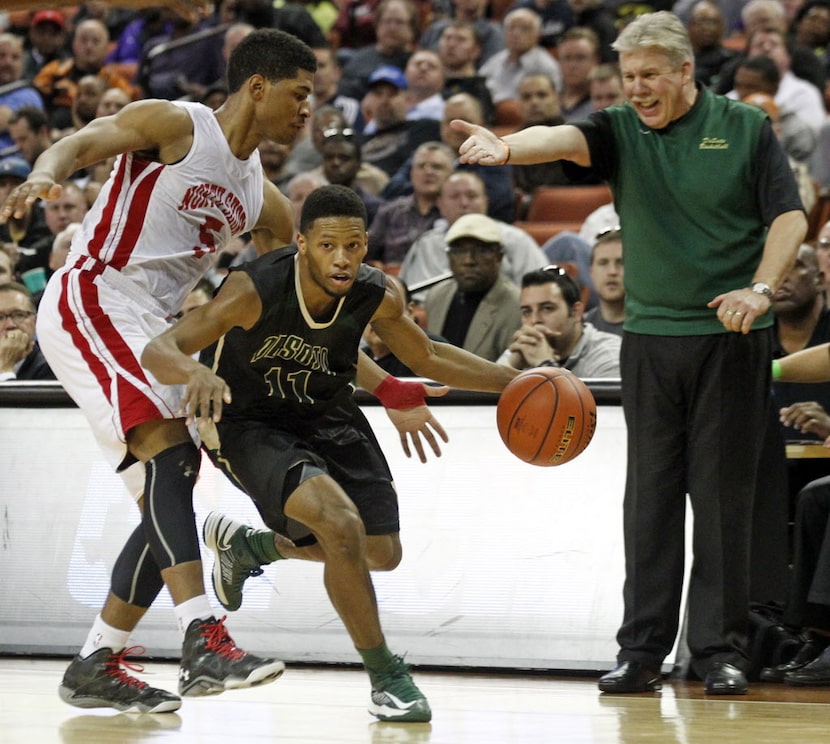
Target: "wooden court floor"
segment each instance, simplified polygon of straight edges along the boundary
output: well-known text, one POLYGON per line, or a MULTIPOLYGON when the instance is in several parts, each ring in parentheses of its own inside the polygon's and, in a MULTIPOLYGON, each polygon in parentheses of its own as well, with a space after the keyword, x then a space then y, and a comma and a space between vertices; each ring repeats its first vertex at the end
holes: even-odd
MULTIPOLYGON (((296 744, 713 744, 814 744, 830 742, 830 688, 799 689, 776 685, 753 685, 748 696, 705 697, 700 683, 671 681, 659 694, 624 696, 599 695, 594 678, 439 672, 417 672, 416 681, 429 698, 434 712, 432 724, 393 724, 376 722, 366 711, 369 684, 362 670, 334 667, 290 667, 279 681, 267 686, 185 701, 179 712, 156 715, 121 714, 106 710, 85 711, 62 704, 56 693, 66 659, 0 658, 0 744, 137 744, 146 742, 243 744, 265 742, 296 744)), ((148 663, 143 679, 170 690, 176 690, 176 664, 148 663)))

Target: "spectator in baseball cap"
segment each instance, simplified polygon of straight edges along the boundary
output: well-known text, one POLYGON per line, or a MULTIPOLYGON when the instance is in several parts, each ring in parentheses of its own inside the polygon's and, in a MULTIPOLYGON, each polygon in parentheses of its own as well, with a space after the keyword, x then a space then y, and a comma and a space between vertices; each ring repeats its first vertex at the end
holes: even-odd
POLYGON ((47 63, 57 59, 63 60, 69 56, 67 41, 66 24, 64 15, 56 10, 40 10, 33 15, 29 27, 27 48, 24 55, 23 68, 23 76, 28 80, 32 80, 42 67, 47 63))

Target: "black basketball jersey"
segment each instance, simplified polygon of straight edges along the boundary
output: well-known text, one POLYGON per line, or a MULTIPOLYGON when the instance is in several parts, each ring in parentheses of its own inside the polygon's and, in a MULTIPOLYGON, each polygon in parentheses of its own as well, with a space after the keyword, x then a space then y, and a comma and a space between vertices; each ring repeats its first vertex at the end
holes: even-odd
POLYGON ((293 247, 269 253, 238 268, 250 276, 261 298, 264 313, 249 331, 234 327, 219 343, 214 364, 215 371, 231 387, 233 402, 222 410, 225 418, 267 420, 278 414, 298 414, 306 416, 325 412, 333 402, 351 393, 361 335, 383 298, 386 284, 385 274, 363 263, 350 292, 339 300, 328 319, 311 318, 300 295, 295 265, 297 250, 293 247))

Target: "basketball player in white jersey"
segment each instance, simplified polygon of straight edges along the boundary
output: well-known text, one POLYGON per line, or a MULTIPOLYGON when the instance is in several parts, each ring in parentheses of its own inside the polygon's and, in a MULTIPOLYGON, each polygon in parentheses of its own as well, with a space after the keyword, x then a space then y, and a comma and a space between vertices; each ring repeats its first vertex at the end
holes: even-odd
POLYGON ((293 221, 289 203, 263 175, 256 145, 264 138, 290 144, 305 125, 316 62, 312 50, 294 37, 272 29, 252 33, 235 51, 228 64, 229 99, 216 113, 200 104, 148 100, 130 104, 116 115, 100 118, 52 146, 37 160, 30 178, 9 195, 0 213, 0 219, 23 215, 37 198, 56 199, 62 181, 79 168, 116 155, 115 169, 73 240, 66 265, 52 277, 39 308, 38 338, 44 353, 63 386, 86 415, 104 451, 142 507, 143 521, 129 538, 115 564, 109 596, 78 656, 69 664, 59 691, 62 699, 75 706, 162 713, 180 708, 181 698, 128 676, 122 666, 129 635, 166 583, 184 639, 178 692, 189 697, 273 681, 284 671, 280 661, 255 657, 236 647, 221 621, 215 618, 204 589, 197 532, 192 509, 192 490, 200 465, 199 451, 182 417, 179 388, 161 385, 137 362, 147 341, 165 329, 224 244, 235 236, 249 231, 260 253, 291 242, 293 221))

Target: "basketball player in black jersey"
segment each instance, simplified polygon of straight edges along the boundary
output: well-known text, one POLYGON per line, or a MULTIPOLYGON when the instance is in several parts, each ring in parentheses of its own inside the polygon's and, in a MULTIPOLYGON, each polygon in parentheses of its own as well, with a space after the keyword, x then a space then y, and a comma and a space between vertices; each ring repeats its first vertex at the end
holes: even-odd
POLYGON ((184 414, 214 431, 203 438, 215 464, 251 497, 269 530, 255 530, 214 512, 204 524, 205 541, 218 555, 212 579, 219 600, 231 611, 241 606, 243 582, 262 565, 284 557, 323 561, 325 587, 368 671, 372 685, 370 711, 381 720, 428 721, 432 715, 427 700, 412 681, 405 663, 386 648, 369 569, 391 570, 401 561, 397 500, 388 465, 366 420, 354 401, 351 384, 359 367, 358 380, 389 408, 405 409, 423 404, 424 386, 367 372, 357 359, 361 335, 368 322, 395 355, 418 375, 469 390, 500 392, 518 371, 489 362, 452 345, 432 342, 405 312, 405 299, 381 271, 362 263, 367 250, 366 213, 362 201, 348 187, 322 186, 310 194, 303 207, 296 246, 270 253, 231 272, 213 300, 191 312, 147 346, 141 361, 162 383, 186 385, 184 414), (213 371, 189 356, 218 340, 213 371))

